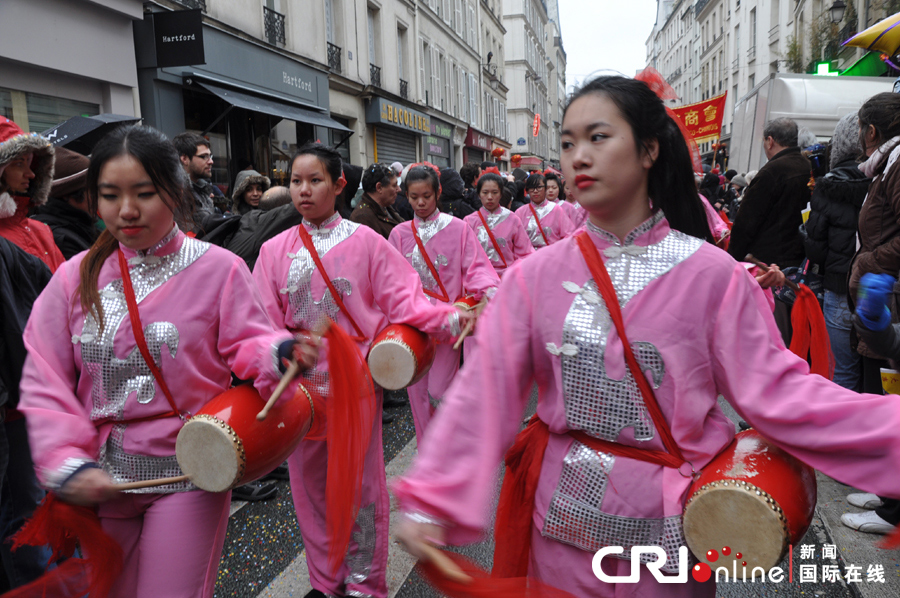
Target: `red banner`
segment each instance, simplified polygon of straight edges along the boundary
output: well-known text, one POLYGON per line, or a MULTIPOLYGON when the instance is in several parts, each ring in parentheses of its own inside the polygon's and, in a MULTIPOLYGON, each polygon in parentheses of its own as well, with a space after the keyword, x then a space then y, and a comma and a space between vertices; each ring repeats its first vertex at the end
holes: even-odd
POLYGON ((535 114, 535 117, 533 127, 533 136, 536 137, 538 136, 540 128, 540 114, 535 114))
POLYGON ((714 97, 706 101, 685 106, 673 108, 673 111, 680 120, 696 142, 701 143, 711 139, 720 137, 724 115, 727 93, 714 97))

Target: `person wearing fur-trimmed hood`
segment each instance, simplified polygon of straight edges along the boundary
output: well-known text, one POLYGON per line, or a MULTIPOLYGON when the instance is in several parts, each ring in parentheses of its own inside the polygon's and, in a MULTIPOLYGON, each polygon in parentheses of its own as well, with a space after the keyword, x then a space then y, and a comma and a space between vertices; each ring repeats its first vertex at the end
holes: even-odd
POLYGON ((271 184, 270 179, 255 170, 245 170, 238 173, 235 182, 235 189, 232 196, 233 203, 232 208, 232 213, 244 215, 254 209, 258 209, 259 203, 264 193, 270 188, 271 184))
POLYGON ((54 168, 54 148, 47 139, 37 134, 28 134, 12 121, 0 116, 0 235, 41 260, 54 272, 65 260, 54 242, 51 230, 44 224, 28 218, 28 213, 32 208, 46 203, 51 185, 54 168))

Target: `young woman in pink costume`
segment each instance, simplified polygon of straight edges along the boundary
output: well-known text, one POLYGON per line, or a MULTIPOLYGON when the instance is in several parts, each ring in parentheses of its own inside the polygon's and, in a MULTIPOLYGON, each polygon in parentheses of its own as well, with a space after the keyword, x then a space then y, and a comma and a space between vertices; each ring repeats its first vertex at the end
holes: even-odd
MULTIPOLYGON (((473 230, 462 221, 438 210, 437 203, 440 196, 440 183, 436 170, 427 165, 417 165, 409 170, 403 181, 403 189, 415 213, 413 221, 394 227, 388 240, 409 262, 419 275, 423 290, 433 304, 449 304, 464 296, 470 296, 479 301, 492 295, 499 284, 499 278, 473 230)), ((459 350, 454 350, 450 344, 441 344, 436 347, 435 360, 424 378, 407 389, 414 419, 417 439, 421 440, 435 410, 458 370, 460 361, 459 350)))
MULTIPOLYGON (((460 320, 469 317, 448 304, 431 305, 423 294, 418 275, 405 260, 383 237, 368 227, 342 219, 335 209, 335 200, 345 185, 339 153, 320 144, 309 144, 301 148, 291 162, 290 189, 293 202, 304 222, 263 243, 253 274, 270 317, 280 327, 296 332, 314 330, 327 315, 353 337, 362 356, 368 353, 370 341, 390 323, 405 323, 447 342, 460 333, 460 320), (331 293, 338 292, 340 301, 331 293)), ((360 508, 347 557, 335 572, 327 565, 330 540, 326 527, 327 442, 305 438, 288 461, 293 500, 305 548, 313 591, 308 596, 360 596, 380 598, 387 596, 386 571, 388 548, 389 503, 383 458, 381 417, 375 417, 369 447, 365 455, 360 508)), ((304 373, 304 384, 313 387, 319 396, 328 397, 330 387, 328 346, 322 346, 317 364, 304 373)), ((382 407, 382 392, 377 388, 376 396, 378 416, 382 407)))
POLYGON ((535 249, 546 247, 569 235, 574 229, 573 223, 558 204, 546 199, 546 179, 541 173, 533 173, 528 178, 525 184, 527 193, 530 199, 529 203, 517 209, 515 213, 521 220, 535 249))
POLYGON ((516 261, 534 253, 534 249, 521 221, 514 213, 500 205, 504 181, 498 174, 486 173, 480 177, 475 189, 483 206, 478 212, 465 216, 465 222, 475 230, 477 238, 498 275, 502 276, 503 272, 516 261))
POLYGON ((272 353, 293 337, 273 328, 245 262, 223 249, 186 237, 174 223, 190 217, 192 199, 183 193, 184 173, 176 150, 161 133, 146 127, 121 128, 102 139, 93 152, 86 185, 92 212, 99 213, 107 228, 91 249, 62 264, 35 305, 24 336, 28 354, 21 385, 21 409, 25 413, 38 477, 63 500, 80 505, 95 505, 102 527, 124 550, 124 568, 112 592, 122 598, 211 597, 226 529, 230 494, 204 492, 187 482, 119 493, 114 484, 182 475, 175 457, 175 439, 186 417, 229 388, 232 372, 253 383, 266 398, 280 379, 272 353), (139 349, 143 344, 162 376, 158 379, 139 349), (143 331, 137 337, 131 323, 136 311, 143 331))
POLYGON ((578 217, 576 204, 566 201, 566 186, 562 177, 552 172, 548 172, 544 175, 546 188, 545 193, 547 201, 557 204, 569 218, 572 222, 574 228, 577 228, 575 221, 578 217))
MULTIPOLYGON (((622 77, 598 77, 573 94, 562 127, 562 169, 590 216, 586 229, 511 267, 480 321, 471 358, 451 386, 411 469, 394 487, 404 517, 398 536, 414 555, 421 557, 423 543, 465 543, 477 540, 489 522, 488 508, 496 481, 497 466, 518 433, 533 383, 540 388, 536 420, 524 431, 544 440, 542 453, 526 447, 521 456, 538 460, 532 508, 524 514, 524 556, 510 559, 507 530, 497 532, 494 567, 528 574, 581 597, 713 597, 715 582, 659 585, 642 565, 638 584, 604 584, 592 572, 592 556, 601 546, 623 546, 626 560, 634 544, 664 546, 668 556, 664 571, 678 570, 678 547, 685 546, 681 517, 691 478, 673 468, 622 455, 618 448, 601 451, 588 447, 603 443, 664 451, 663 434, 648 417, 647 404, 623 358, 624 350, 592 273, 607 270, 624 319, 624 329, 674 439, 674 448, 699 471, 732 441, 736 429, 716 403, 721 393, 761 434, 806 463, 845 483, 900 497, 900 478, 885 474, 900 458, 900 404, 888 397, 852 393, 809 371, 808 365, 784 347, 763 291, 745 267, 712 244, 684 139, 659 98, 642 82, 622 77)), ((606 557, 601 564, 608 575, 628 576, 631 562, 606 557)), ((507 468, 506 479, 521 479, 520 468, 507 468)))

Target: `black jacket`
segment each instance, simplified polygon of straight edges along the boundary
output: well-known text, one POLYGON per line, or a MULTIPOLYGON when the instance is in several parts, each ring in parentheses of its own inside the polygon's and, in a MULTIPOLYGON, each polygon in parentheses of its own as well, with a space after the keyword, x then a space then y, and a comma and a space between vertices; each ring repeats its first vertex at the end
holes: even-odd
POLYGON ((744 193, 739 210, 734 220, 728 252, 740 262, 749 252, 764 263, 775 263, 781 267, 798 266, 806 256, 799 228, 802 223, 802 213, 810 199, 809 181, 811 174, 810 163, 800 152, 800 147, 792 147, 779 152, 761 168, 744 193))
POLYGON ((848 293, 848 275, 852 258, 856 251, 856 240, 860 209, 865 198, 871 181, 858 168, 854 160, 838 164, 831 172, 817 179, 811 202, 811 213, 805 228, 807 235, 804 244, 807 256, 812 262, 820 265, 825 289, 843 295, 848 293))
POLYGON ((23 332, 34 302, 52 277, 50 270, 41 260, 27 253, 14 244, 0 237, 0 404, 9 407, 17 406, 19 399, 19 388, 26 352, 23 340, 23 332))
POLYGON ((66 260, 83 251, 89 249, 100 233, 90 216, 85 212, 72 206, 64 200, 51 197, 46 204, 40 207, 33 218, 46 224, 51 228, 55 242, 66 260))

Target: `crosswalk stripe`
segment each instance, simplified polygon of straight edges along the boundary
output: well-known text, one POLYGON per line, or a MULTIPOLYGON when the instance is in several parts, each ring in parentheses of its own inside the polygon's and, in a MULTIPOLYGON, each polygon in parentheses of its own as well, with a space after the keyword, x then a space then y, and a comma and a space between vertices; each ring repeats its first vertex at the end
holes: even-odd
MULTIPOLYGON (((257 598, 301 598, 312 589, 306 563, 305 551, 303 551, 259 594, 257 598)), ((415 564, 415 559, 400 548, 392 537, 389 544, 387 571, 388 597, 394 598, 408 577, 415 564)), ((417 451, 416 439, 414 438, 386 465, 386 473, 389 487, 394 478, 406 471, 417 451)), ((400 515, 392 499, 390 517, 390 530, 396 529, 400 515)))

